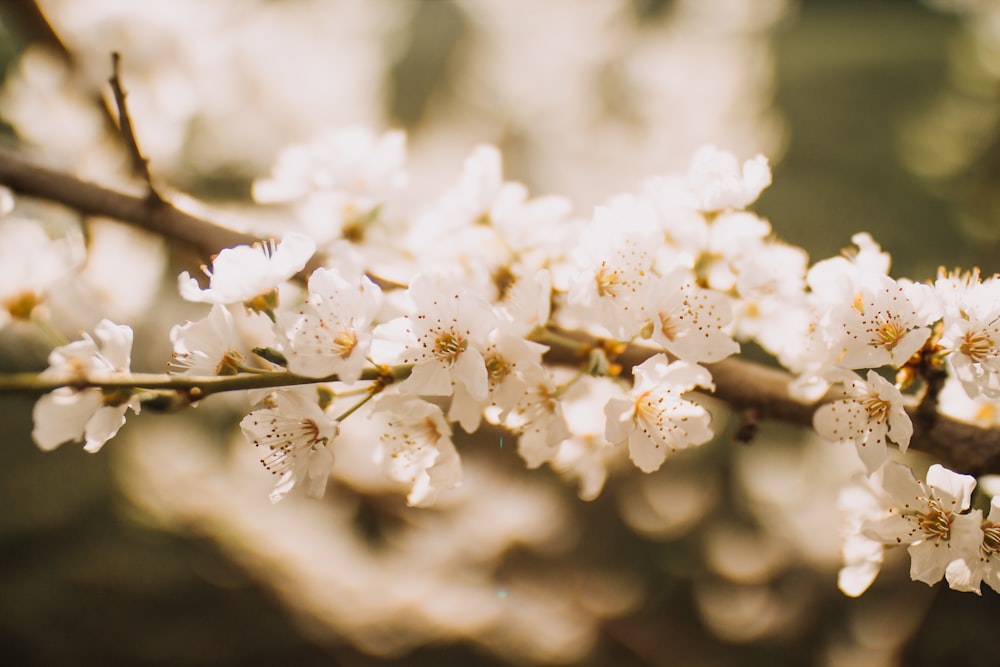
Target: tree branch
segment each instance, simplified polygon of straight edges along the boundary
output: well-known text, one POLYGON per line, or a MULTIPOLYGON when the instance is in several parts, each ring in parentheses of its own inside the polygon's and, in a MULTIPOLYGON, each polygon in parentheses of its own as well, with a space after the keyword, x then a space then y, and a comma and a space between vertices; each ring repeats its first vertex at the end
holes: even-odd
MULTIPOLYGON (((706 365, 712 374, 716 389, 711 395, 727 404, 736 412, 751 411, 756 420, 776 420, 812 429, 814 411, 821 405, 842 397, 841 392, 831 392, 815 404, 803 403, 793 398, 787 390, 794 376, 784 371, 757 363, 731 357, 720 362, 706 365)), ((1000 428, 986 429, 938 414, 930 416, 919 412, 919 408, 910 408, 908 412, 915 427, 909 448, 928 454, 958 471, 973 475, 1000 474, 1000 428)), ((614 360, 623 367, 622 376, 629 376, 632 368, 660 351, 632 343, 614 360)), ((573 359, 580 360, 579 346, 561 346, 544 340, 551 348, 545 359, 552 363, 566 363, 573 359)), ((601 347, 601 341, 595 337, 577 332, 559 332, 560 336, 578 341, 586 348, 601 347)))
POLYGON ((252 243, 258 239, 254 236, 233 230, 182 211, 168 202, 124 194, 93 183, 86 182, 66 174, 30 164, 12 152, 0 148, 0 183, 12 189, 15 193, 59 203, 86 215, 109 217, 131 224, 167 238, 179 240, 210 256, 222 248, 252 243))
POLYGON ((148 189, 147 198, 154 203, 162 202, 162 199, 153 184, 147 160, 141 153, 126 103, 126 94, 121 84, 120 75, 120 63, 121 57, 118 52, 112 52, 112 74, 109 80, 118 113, 118 128, 132 162, 133 169, 144 181, 148 189))
MULTIPOLYGON (((210 255, 223 248, 258 241, 256 237, 229 229, 179 210, 167 202, 153 202, 145 198, 127 195, 53 171, 28 164, 8 151, 0 150, 0 182, 18 193, 60 203, 88 215, 111 217, 186 243, 210 255)), ((833 393, 817 404, 803 404, 789 396, 788 389, 792 376, 783 371, 740 359, 731 358, 709 366, 716 386, 714 396, 738 411, 751 411, 758 420, 776 420, 811 428, 813 415, 818 405, 840 397, 833 393)), ((1000 472, 1000 429, 985 429, 940 415, 918 414, 914 409, 911 413, 915 431, 909 447, 929 454, 959 471, 975 475, 1000 472)), ((580 357, 580 349, 602 348, 602 340, 577 332, 552 331, 556 336, 541 336, 539 341, 551 346, 545 359, 551 363, 578 365, 587 360, 580 357)), ((629 376, 632 368, 658 352, 654 349, 630 344, 615 359, 623 368, 623 376, 629 376)), ((0 382, 0 393, 14 390, 0 382)), ((303 273, 318 265, 315 259, 303 273)))

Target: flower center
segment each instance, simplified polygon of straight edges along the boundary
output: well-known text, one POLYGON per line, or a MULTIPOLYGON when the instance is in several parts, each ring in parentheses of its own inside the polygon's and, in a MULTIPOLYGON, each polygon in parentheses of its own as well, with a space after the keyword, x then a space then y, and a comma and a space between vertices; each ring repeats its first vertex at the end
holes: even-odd
POLYGON ((679 331, 678 323, 673 319, 669 313, 659 313, 660 325, 660 331, 668 341, 674 341, 679 331))
POLYGON ((984 332, 975 332, 969 331, 963 336, 959 351, 970 358, 974 362, 981 362, 987 359, 995 346, 993 341, 984 332))
POLYGON ((439 360, 450 363, 454 363, 457 359, 468 347, 468 341, 463 337, 452 331, 446 331, 439 334, 434 342, 434 346, 433 353, 439 360))
POLYGON ((871 344, 877 347, 882 347, 891 351, 900 341, 906 335, 906 329, 900 321, 899 316, 892 315, 883 321, 872 331, 874 338, 871 344))
POLYGON ((332 350, 334 354, 342 359, 348 358, 358 343, 358 337, 356 331, 352 330, 341 330, 333 337, 332 344, 332 350))
POLYGON ((984 522, 982 527, 983 533, 983 539, 980 548, 981 557, 986 560, 989 560, 991 556, 1000 552, 1000 525, 987 522, 984 522))
POLYGON ((948 541, 950 537, 950 530, 954 515, 950 512, 943 510, 937 500, 929 499, 928 504, 929 508, 927 514, 918 514, 916 517, 918 528, 929 538, 944 541, 948 541))
POLYGON ((6 300, 3 305, 12 318, 25 321, 30 320, 33 310, 41 301, 38 295, 32 291, 28 290, 14 296, 6 300))
POLYGON ((312 419, 302 419, 290 426, 287 431, 279 432, 277 421, 272 422, 272 430, 264 439, 253 441, 256 446, 267 440, 274 440, 267 443, 271 450, 261 461, 265 468, 273 474, 278 475, 290 470, 295 465, 295 457, 298 451, 321 443, 324 439, 319 437, 319 426, 312 419))
POLYGON ((871 421, 880 422, 886 422, 890 407, 890 403, 886 401, 876 394, 871 394, 861 401, 871 421))
POLYGON ((495 385, 500 383, 512 373, 512 366, 508 361, 498 354, 493 354, 485 357, 485 364, 491 384, 495 385))
POLYGON ((615 297, 623 286, 623 282, 617 270, 608 268, 603 261, 602 264, 596 275, 597 291, 599 296, 604 297, 615 297))

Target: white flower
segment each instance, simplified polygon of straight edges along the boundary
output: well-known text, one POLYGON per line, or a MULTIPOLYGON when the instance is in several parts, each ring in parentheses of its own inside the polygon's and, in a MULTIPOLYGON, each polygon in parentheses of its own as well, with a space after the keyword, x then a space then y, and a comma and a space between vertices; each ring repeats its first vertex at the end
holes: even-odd
POLYGON ((578 308, 578 316, 582 322, 599 325, 619 340, 627 340, 636 335, 645 323, 643 307, 655 275, 653 271, 658 239, 658 229, 653 209, 646 203, 630 198, 620 198, 608 207, 598 207, 590 224, 582 237, 582 242, 576 253, 578 270, 571 280, 568 298, 569 305, 578 308))
POLYGON ((838 574, 838 587, 845 594, 852 597, 857 597, 870 587, 877 575, 883 562, 884 544, 863 534, 863 529, 866 521, 878 517, 881 512, 878 500, 878 492, 874 490, 866 479, 855 484, 842 489, 838 497, 838 507, 842 516, 842 544, 841 548, 844 564, 838 574))
POLYGON ((498 325, 498 319, 489 304, 476 295, 440 284, 422 274, 411 282, 409 292, 415 306, 415 312, 407 317, 392 321, 378 328, 378 335, 387 337, 404 336, 410 340, 403 354, 403 363, 414 364, 410 376, 398 386, 402 393, 436 396, 447 396, 453 393, 455 385, 462 384, 472 399, 479 401, 485 400, 489 390, 488 374, 482 352, 488 342, 489 333, 498 325))
POLYGON ((558 389, 549 374, 543 367, 527 370, 523 377, 524 384, 522 393, 513 409, 503 417, 503 423, 518 435, 518 452, 530 470, 535 469, 556 456, 560 444, 571 435, 563 411, 558 389))
POLYGON ((317 498, 323 496, 333 465, 333 456, 330 446, 338 431, 338 424, 321 409, 317 401, 308 396, 306 390, 282 390, 271 394, 266 401, 267 407, 251 411, 239 423, 247 440, 254 445, 269 450, 260 460, 264 467, 278 478, 269 496, 272 503, 280 502, 297 484, 304 484, 306 496, 317 498))
POLYGON ((408 485, 407 504, 423 507, 432 505, 442 491, 457 486, 462 478, 460 460, 451 439, 451 431, 440 408, 419 398, 391 395, 380 399, 375 410, 385 416, 385 425, 375 459, 389 479, 408 485))
POLYGON ((979 547, 975 552, 967 554, 965 558, 953 560, 947 567, 946 578, 951 588, 981 594, 981 584, 984 580, 995 591, 1000 593, 1000 496, 991 499, 991 506, 989 514, 979 527, 979 547))
POLYGON ((29 321, 38 306, 44 303, 51 289, 77 269, 83 258, 82 249, 69 238, 51 239, 41 226, 34 222, 22 219, 0 220, 0 328, 6 325, 12 320, 29 321))
POLYGON ((730 298, 721 293, 699 287, 695 284, 693 275, 687 269, 678 269, 655 281, 651 290, 652 300, 648 307, 652 325, 652 340, 680 359, 694 363, 716 362, 739 351, 739 346, 726 329, 732 319, 732 303, 730 298))
POLYGON ((359 378, 371 344, 371 325, 381 305, 382 290, 364 275, 355 281, 345 279, 337 269, 319 268, 309 278, 309 299, 294 319, 288 334, 290 348, 287 352, 288 370, 309 377, 324 377, 336 373, 344 381, 351 382, 359 378))
POLYGON ((710 374, 705 368, 682 361, 669 363, 665 354, 657 354, 634 368, 634 387, 628 399, 611 399, 605 407, 607 421, 606 438, 613 444, 628 443, 631 460, 644 472, 653 472, 659 468, 669 453, 707 442, 714 436, 709 425, 711 418, 707 411, 698 404, 684 399, 681 395, 697 386, 714 390, 710 374))
POLYGON ((910 578, 932 585, 944 576, 950 563, 957 559, 970 560, 970 554, 976 553, 980 545, 982 516, 979 510, 962 514, 970 505, 971 495, 976 483, 973 477, 955 473, 935 463, 928 471, 926 483, 917 480, 907 466, 893 462, 886 462, 882 476, 884 518, 866 522, 863 533, 870 538, 879 540, 886 544, 906 544, 911 558, 910 578))
POLYGON ((186 270, 179 275, 178 284, 181 296, 188 301, 218 304, 250 303, 259 311, 273 309, 273 305, 251 303, 272 293, 279 284, 287 280, 303 269, 315 250, 315 244, 308 236, 289 232, 279 244, 273 240, 249 246, 245 245, 224 249, 214 258, 211 269, 201 267, 205 274, 209 276, 209 288, 202 289, 186 270))
POLYGON ((823 405, 816 410, 813 420, 816 431, 823 437, 831 441, 854 444, 861 459, 869 473, 874 472, 887 458, 887 438, 892 440, 905 453, 914 429, 904 407, 903 397, 899 390, 871 369, 865 382, 855 376, 848 389, 850 397, 823 405))
POLYGON ((840 351, 838 365, 850 369, 877 368, 888 364, 899 369, 919 350, 930 335, 929 324, 940 318, 940 310, 930 286, 896 281, 886 276, 879 276, 860 289, 853 304, 839 308, 831 313, 830 326, 833 331, 840 330, 837 347, 840 351))
MULTIPOLYGON (((138 414, 141 403, 127 390, 117 391, 88 388, 78 391, 65 386, 42 396, 36 403, 33 411, 34 427, 32 435, 37 445, 44 450, 52 450, 68 440, 83 440, 87 452, 96 452, 125 424, 125 413, 129 407, 138 414)), ((88 381, 106 380, 129 374, 133 333, 130 327, 102 320, 94 330, 99 343, 86 333, 82 339, 54 349, 49 356, 49 367, 40 377, 58 379, 70 383, 75 380, 88 381)))
POLYGON ((480 399, 473 397, 463 383, 456 384, 447 418, 453 422, 458 422, 466 432, 471 433, 477 429, 487 405, 495 406, 503 413, 513 409, 527 390, 529 378, 544 372, 541 363, 543 353, 547 350, 545 346, 526 340, 501 327, 490 332, 490 341, 483 351, 484 362, 488 373, 488 395, 480 399))
POLYGON ((977 270, 965 276, 954 274, 940 276, 934 286, 945 302, 943 329, 940 343, 949 353, 948 359, 955 375, 959 380, 970 398, 983 394, 991 398, 1000 398, 1000 278, 995 276, 984 282, 980 282, 977 270))
POLYGON ((170 336, 174 351, 171 371, 183 374, 199 376, 224 375, 233 375, 239 372, 239 368, 245 358, 239 350, 239 345, 233 324, 233 318, 225 306, 217 304, 212 307, 208 316, 198 321, 176 325, 171 329, 170 336), (175 371, 174 367, 181 369, 175 371))
POLYGON ((713 146, 704 146, 696 152, 692 159, 686 179, 687 188, 696 209, 705 212, 713 212, 728 209, 743 209, 758 199, 763 190, 771 184, 772 180, 767 158, 762 155, 758 155, 740 165, 735 156, 713 146))
POLYGON ((404 168, 406 156, 406 135, 399 131, 390 131, 378 137, 367 128, 326 129, 310 143, 288 146, 280 155, 270 178, 259 179, 253 183, 253 198, 259 202, 294 202, 299 217, 312 237, 323 243, 343 235, 357 235, 375 218, 382 206, 405 186, 408 180, 404 168))

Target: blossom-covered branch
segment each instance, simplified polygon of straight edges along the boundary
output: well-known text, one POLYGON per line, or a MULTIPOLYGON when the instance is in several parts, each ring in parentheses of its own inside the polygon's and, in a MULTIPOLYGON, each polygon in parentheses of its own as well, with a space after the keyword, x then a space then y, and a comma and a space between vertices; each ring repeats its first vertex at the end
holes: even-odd
MULTIPOLYGON (((769 223, 748 209, 772 179, 762 155, 742 163, 712 146, 697 152, 687 174, 658 176, 580 219, 562 197, 529 198, 525 186, 503 181, 499 151, 482 145, 468 158, 457 184, 428 210, 416 215, 403 201, 405 138, 399 131, 380 136, 352 127, 285 150, 270 175, 253 183, 258 204, 287 206, 295 223, 262 242, 221 244, 201 279, 182 271, 176 283, 185 301, 212 305, 208 316, 173 326, 169 334, 174 353, 168 377, 131 374, 132 329, 105 320, 82 338, 54 348, 40 378, 12 377, 0 390, 47 390, 35 404, 35 441, 46 450, 79 439, 89 452, 100 449, 144 402, 172 409, 221 391, 261 388, 240 427, 250 444, 263 449, 262 466, 277 477, 270 497, 275 503, 297 488, 319 496, 330 475, 343 421, 366 419, 378 432, 371 456, 387 478, 404 487, 408 503, 426 507, 461 481, 461 457, 452 439, 455 427, 474 434, 486 422, 516 436, 518 453, 530 469, 545 464, 580 480, 580 496, 591 499, 602 490, 612 452, 621 451, 646 474, 660 468, 669 457, 722 436, 713 405, 695 394, 712 393, 745 422, 731 438, 750 441, 757 421, 773 419, 814 428, 819 436, 855 451, 871 485, 880 484, 892 450, 921 449, 968 473, 1000 472, 996 404, 1000 390, 1000 279, 973 272, 941 274, 932 285, 889 276, 889 255, 866 233, 855 234, 846 253, 811 264, 804 251, 775 239, 769 223), (733 358, 746 342, 760 346, 785 370, 733 358)), ((96 196, 124 206, 122 218, 170 236, 205 242, 204 222, 155 201, 138 200, 23 165, 0 183, 92 213, 96 196), (177 228, 152 219, 181 216, 177 228), (40 187, 55 180, 76 190, 40 187)), ((41 257, 0 292, 7 319, 40 322, 48 298, 67 274, 67 250, 29 221, 11 220, 6 227, 41 257)), ((954 571, 948 582, 998 581, 990 567, 974 566, 965 548, 920 576, 928 583, 954 571)))

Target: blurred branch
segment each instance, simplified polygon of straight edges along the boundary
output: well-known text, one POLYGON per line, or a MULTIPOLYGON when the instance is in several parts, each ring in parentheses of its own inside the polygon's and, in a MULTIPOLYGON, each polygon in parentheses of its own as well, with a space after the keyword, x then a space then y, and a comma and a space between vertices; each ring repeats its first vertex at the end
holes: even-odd
POLYGON ((148 190, 148 197, 152 203, 161 203, 162 199, 153 185, 148 165, 148 159, 143 156, 140 150, 126 103, 126 94, 121 84, 120 75, 120 63, 121 57, 118 52, 112 52, 111 56, 112 64, 112 75, 109 80, 118 113, 118 128, 132 162, 133 169, 146 183, 148 190))
POLYGON ((258 239, 254 236, 233 230, 182 211, 166 201, 134 196, 111 190, 66 174, 30 164, 11 152, 0 149, 0 183, 12 189, 15 193, 59 203, 86 215, 109 217, 131 224, 167 238, 178 240, 198 249, 208 256, 222 248, 252 243, 258 239))
POLYGON ((66 46, 54 30, 37 3, 32 0, 21 0, 23 1, 5 3, 0 11, 0 15, 11 25, 17 27, 19 34, 27 36, 28 42, 45 45, 67 63, 71 63, 72 58, 66 46))

